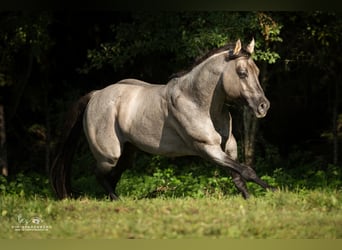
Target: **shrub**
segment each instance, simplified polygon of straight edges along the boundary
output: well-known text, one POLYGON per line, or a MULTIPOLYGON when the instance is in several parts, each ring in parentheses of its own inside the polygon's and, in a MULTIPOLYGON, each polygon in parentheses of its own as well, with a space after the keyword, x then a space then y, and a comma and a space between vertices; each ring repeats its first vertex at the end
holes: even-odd
POLYGON ((9 178, 0 175, 0 193, 3 195, 10 195, 22 197, 40 196, 47 197, 52 196, 52 194, 48 178, 37 173, 24 174, 22 171, 14 176, 9 178))
MULTIPOLYGON (((197 157, 189 157, 173 159, 160 156, 152 156, 139 152, 134 168, 125 171, 117 187, 117 193, 122 196, 128 196, 136 198, 169 197, 188 197, 197 198, 210 196, 219 197, 227 195, 237 195, 238 193, 230 177, 226 172, 214 165, 197 157)), ((298 191, 312 189, 328 189, 337 190, 342 188, 342 167, 330 164, 325 164, 319 160, 312 160, 310 152, 301 152, 297 150, 289 155, 286 160, 281 158, 277 148, 267 145, 265 158, 259 156, 256 160, 255 168, 261 179, 276 187, 291 191, 298 191)), ((7 178, 0 176, 0 195, 32 196, 53 196, 47 176, 35 173, 25 173, 21 172, 14 176, 7 178)), ((97 181, 91 169, 84 167, 93 165, 93 159, 88 156, 76 158, 76 163, 73 167, 72 176, 72 185, 75 190, 90 197, 105 197, 105 193, 97 181)), ((259 196, 265 194, 265 190, 253 183, 246 183, 250 193, 259 196)))

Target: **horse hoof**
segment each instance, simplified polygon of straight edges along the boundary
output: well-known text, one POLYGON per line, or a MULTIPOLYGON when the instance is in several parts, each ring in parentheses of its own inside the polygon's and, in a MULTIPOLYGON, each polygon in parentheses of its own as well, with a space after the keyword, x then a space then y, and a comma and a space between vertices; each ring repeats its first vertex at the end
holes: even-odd
POLYGON ((249 193, 242 193, 243 198, 246 200, 248 200, 250 197, 249 193))
POLYGON ((278 188, 270 186, 266 188, 268 189, 267 190, 272 192, 276 192, 278 189, 278 188))
POLYGON ((109 196, 111 201, 115 201, 120 200, 118 196, 113 193, 110 193, 109 196))

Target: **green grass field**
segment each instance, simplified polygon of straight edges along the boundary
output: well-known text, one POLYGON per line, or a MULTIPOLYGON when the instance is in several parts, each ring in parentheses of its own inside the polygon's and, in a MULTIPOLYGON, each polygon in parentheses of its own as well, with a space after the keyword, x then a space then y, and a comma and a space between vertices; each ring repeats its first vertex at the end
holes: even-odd
POLYGON ((209 238, 268 239, 291 239, 295 238, 326 239, 342 238, 342 193, 338 191, 302 191, 297 193, 284 191, 268 193, 259 197, 253 197, 247 201, 243 200, 240 196, 228 196, 221 198, 160 198, 135 200, 126 196, 117 202, 111 202, 107 200, 97 200, 89 198, 83 198, 76 200, 70 200, 58 201, 47 198, 23 198, 8 195, 0 197, 1 226, 0 233, 2 239, 34 239, 67 238, 78 239, 82 238, 93 239, 141 239, 209 238))

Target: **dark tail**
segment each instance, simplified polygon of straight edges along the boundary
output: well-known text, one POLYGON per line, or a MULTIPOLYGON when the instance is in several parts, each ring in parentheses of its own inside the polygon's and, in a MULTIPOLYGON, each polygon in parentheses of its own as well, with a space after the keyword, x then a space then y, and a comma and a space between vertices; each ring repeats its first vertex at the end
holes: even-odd
POLYGON ((72 159, 76 149, 77 143, 81 133, 82 129, 82 125, 83 115, 86 107, 94 92, 90 92, 79 99, 71 108, 67 114, 66 119, 62 133, 61 139, 57 149, 57 153, 49 172, 50 176, 50 180, 53 189, 59 199, 67 198, 71 196, 71 191, 70 174, 72 159))

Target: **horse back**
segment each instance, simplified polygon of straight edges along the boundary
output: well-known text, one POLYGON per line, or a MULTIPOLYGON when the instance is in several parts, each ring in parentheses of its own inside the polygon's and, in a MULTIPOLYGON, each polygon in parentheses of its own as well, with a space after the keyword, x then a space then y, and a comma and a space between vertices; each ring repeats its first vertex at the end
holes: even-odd
POLYGON ((165 85, 150 84, 145 82, 133 79, 126 79, 96 92, 90 101, 87 108, 85 120, 85 127, 86 133, 92 135, 95 141, 107 140, 98 137, 106 137, 113 132, 113 126, 116 132, 110 137, 117 137, 120 142, 130 142, 134 144, 152 144, 152 148, 159 143, 167 114, 167 107, 165 85))

